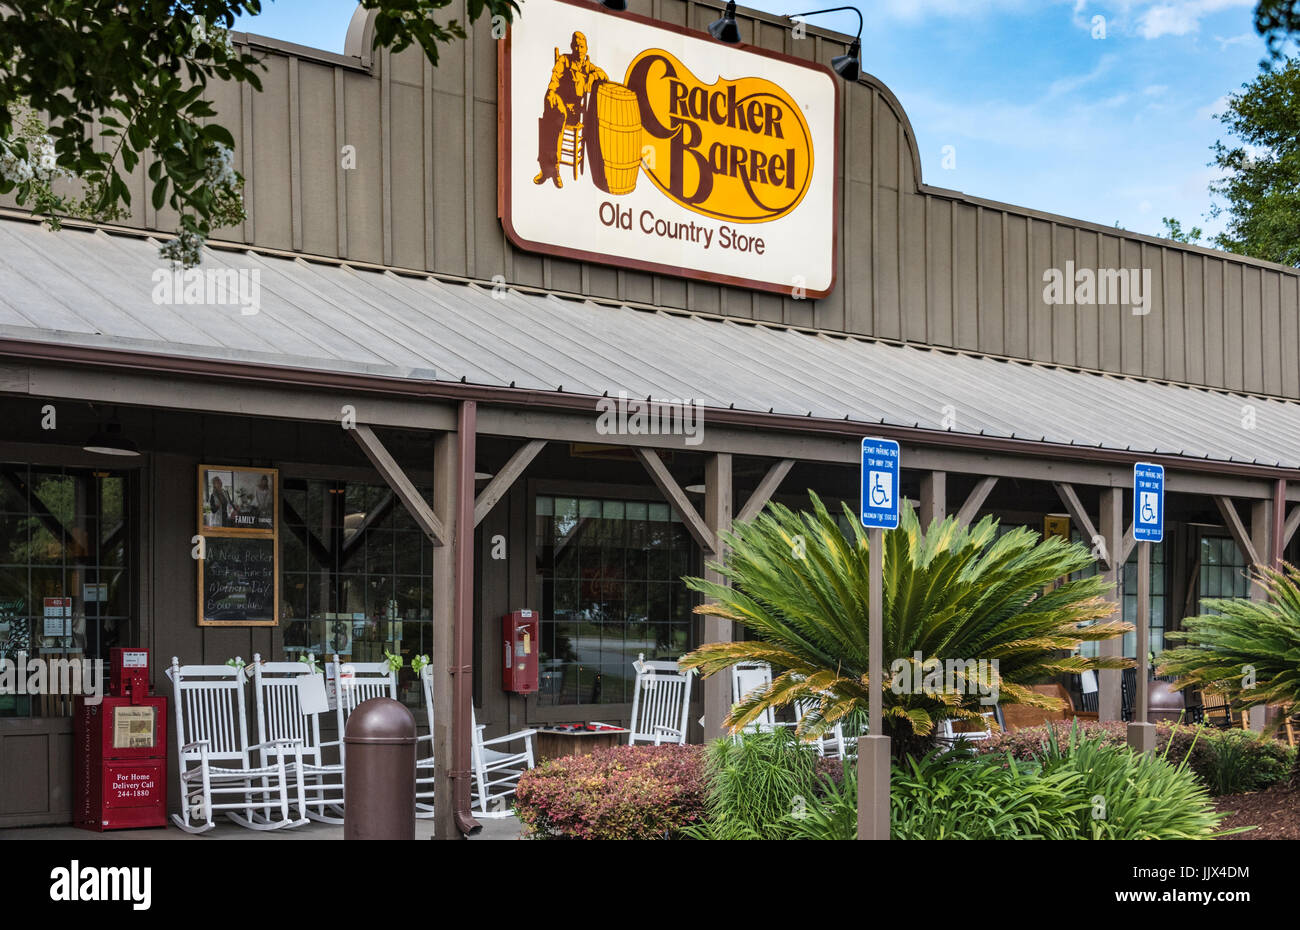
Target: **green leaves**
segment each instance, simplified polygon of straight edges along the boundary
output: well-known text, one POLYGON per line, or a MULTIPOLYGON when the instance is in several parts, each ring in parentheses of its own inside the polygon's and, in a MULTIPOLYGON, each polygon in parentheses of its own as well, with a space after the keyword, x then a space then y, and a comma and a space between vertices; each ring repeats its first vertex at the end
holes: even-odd
POLYGON ((1300 109, 1295 105, 1300 91, 1300 59, 1286 59, 1276 68, 1263 71, 1239 93, 1228 97, 1226 110, 1218 118, 1239 141, 1229 144, 1219 141, 1213 146, 1214 163, 1223 175, 1210 186, 1211 193, 1224 197, 1228 206, 1211 208, 1212 217, 1226 211, 1229 220, 1225 231, 1214 238, 1213 245, 1229 251, 1294 266, 1300 265, 1300 109))
MULTIPOLYGON (((213 231, 243 223, 242 178, 231 169, 214 178, 210 167, 236 146, 234 134, 220 123, 208 95, 210 81, 245 83, 260 91, 259 59, 234 47, 228 31, 239 14, 260 12, 259 0, 147 0, 126 4, 111 0, 8 0, 0 10, 0 193, 16 192, 18 202, 57 227, 60 217, 76 216, 104 223, 128 217, 132 187, 125 179, 143 163, 148 165, 151 206, 174 213, 182 235, 164 246, 163 255, 188 265, 199 261, 201 245, 213 231), (32 174, 23 121, 39 113, 39 137, 50 137, 60 173, 80 181, 78 195, 57 193, 48 172, 32 174)), ((418 42, 435 65, 440 44, 466 35, 454 21, 444 27, 435 21, 452 0, 365 0, 364 7, 377 10, 375 42, 399 50, 418 42)), ((517 6, 514 0, 470 0, 470 21, 485 12, 508 23, 517 6)))
POLYGON ((1019 528, 999 536, 997 525, 990 517, 969 528, 950 518, 922 530, 913 511, 904 509, 899 529, 884 534, 884 668, 872 670, 868 663, 869 538, 846 506, 847 534, 811 491, 812 510, 800 514, 775 504, 749 524, 736 524, 726 540, 731 550, 724 564, 711 566, 732 582, 729 587, 686 578, 689 587, 717 601, 697 608, 697 612, 742 622, 757 638, 743 642, 705 645, 684 659, 682 664, 712 675, 745 658, 767 662, 780 672, 766 692, 738 706, 727 723, 740 728, 766 710, 798 700, 814 700, 819 709, 801 724, 805 736, 821 733, 867 705, 871 687, 882 688, 891 735, 928 737, 943 718, 974 719, 988 709, 977 694, 894 693, 889 666, 898 659, 997 660, 996 681, 1002 702, 1041 701, 1020 684, 1046 678, 1058 670, 1078 671, 1101 667, 1100 660, 1062 654, 1085 640, 1107 639, 1132 628, 1127 624, 1102 622, 1115 608, 1101 597, 1109 587, 1101 576, 1062 580, 1093 562, 1088 549, 1019 528))
POLYGON ((1300 701, 1300 569, 1286 564, 1281 571, 1257 565, 1255 579, 1269 595, 1267 602, 1244 599, 1208 600, 1202 604, 1215 612, 1186 619, 1183 631, 1167 634, 1168 640, 1187 644, 1164 652, 1159 658, 1159 672, 1177 676, 1176 689, 1195 684, 1226 695, 1240 708, 1276 703, 1292 708, 1300 701))

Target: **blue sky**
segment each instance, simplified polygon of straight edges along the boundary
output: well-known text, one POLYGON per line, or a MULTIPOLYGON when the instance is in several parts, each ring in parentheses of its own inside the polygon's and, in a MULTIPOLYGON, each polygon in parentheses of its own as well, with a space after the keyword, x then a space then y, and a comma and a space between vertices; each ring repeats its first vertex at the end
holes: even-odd
MULTIPOLYGON (((899 97, 915 128, 926 182, 978 196, 1157 235, 1164 215, 1217 233, 1223 221, 1208 219, 1211 145, 1226 134, 1213 114, 1223 111, 1223 99, 1256 76, 1265 45, 1252 29, 1253 0, 875 0, 864 4, 863 68, 879 77, 899 97), (944 168, 946 146, 953 146, 956 167, 944 168), (1104 17, 1105 38, 1096 37, 1099 17, 1104 17)), ((238 29, 340 52, 355 3, 345 0, 268 0, 260 17, 239 19, 238 29)), ((810 18, 810 22, 852 33, 857 24, 852 12, 810 18)), ((801 8, 770 0, 753 0, 747 5, 778 14, 801 8)))

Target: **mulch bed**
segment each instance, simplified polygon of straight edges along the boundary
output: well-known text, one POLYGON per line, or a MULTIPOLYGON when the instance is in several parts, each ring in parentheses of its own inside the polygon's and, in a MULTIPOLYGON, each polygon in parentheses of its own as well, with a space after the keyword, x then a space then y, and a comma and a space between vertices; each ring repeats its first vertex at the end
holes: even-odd
POLYGON ((1216 810, 1235 812, 1221 823, 1223 829, 1243 826, 1256 825, 1257 829, 1229 836, 1224 839, 1300 839, 1300 789, 1288 787, 1284 784, 1279 784, 1263 791, 1245 794, 1224 796, 1215 799, 1216 810))

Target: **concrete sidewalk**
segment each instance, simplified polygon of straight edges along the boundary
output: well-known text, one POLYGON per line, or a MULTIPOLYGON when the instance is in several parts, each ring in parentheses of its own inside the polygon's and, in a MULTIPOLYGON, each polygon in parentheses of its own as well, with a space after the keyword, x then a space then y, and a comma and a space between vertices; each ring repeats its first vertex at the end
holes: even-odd
MULTIPOLYGON (((14 840, 60 840, 75 841, 98 840, 195 840, 200 841, 223 840, 341 840, 344 836, 344 826, 312 822, 302 827, 263 832, 245 829, 223 818, 211 831, 201 835, 192 835, 174 827, 110 831, 102 833, 66 826, 31 827, 0 830, 0 842, 14 840)), ((479 819, 483 831, 471 839, 482 840, 512 840, 521 838, 519 821, 512 816, 504 819, 479 819)), ((430 820, 416 820, 416 839, 430 839, 434 830, 430 820)))

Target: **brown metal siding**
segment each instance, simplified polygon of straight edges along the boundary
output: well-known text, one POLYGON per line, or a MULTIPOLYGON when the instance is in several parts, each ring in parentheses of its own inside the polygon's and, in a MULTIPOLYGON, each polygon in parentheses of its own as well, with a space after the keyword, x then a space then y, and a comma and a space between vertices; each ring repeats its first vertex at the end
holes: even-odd
MULTIPOLYGON (((1296 273, 1158 243, 1151 239, 920 185, 914 136, 893 94, 870 76, 844 91, 841 105, 840 250, 837 289, 815 302, 518 252, 506 241, 497 214, 497 44, 483 22, 468 42, 446 45, 438 68, 430 67, 418 48, 349 67, 339 55, 301 56, 297 50, 255 40, 266 67, 263 93, 214 84, 213 101, 239 146, 250 219, 218 236, 264 247, 488 279, 624 301, 894 339, 1218 387, 1300 397, 1300 328, 1296 273), (1118 306, 1045 306, 1042 273, 1071 259, 1080 267, 1150 268, 1152 283, 1150 314, 1141 318, 1118 306), (356 169, 341 167, 341 148, 355 146, 356 169)), ((740 18, 742 33, 761 47, 826 63, 844 44, 815 32, 797 41, 780 20, 762 14, 740 18)), ((630 11, 703 29, 716 15, 715 7, 676 0, 632 0, 630 11)), ((167 230, 176 222, 170 210, 149 207, 143 164, 133 178, 130 225, 167 230)))

